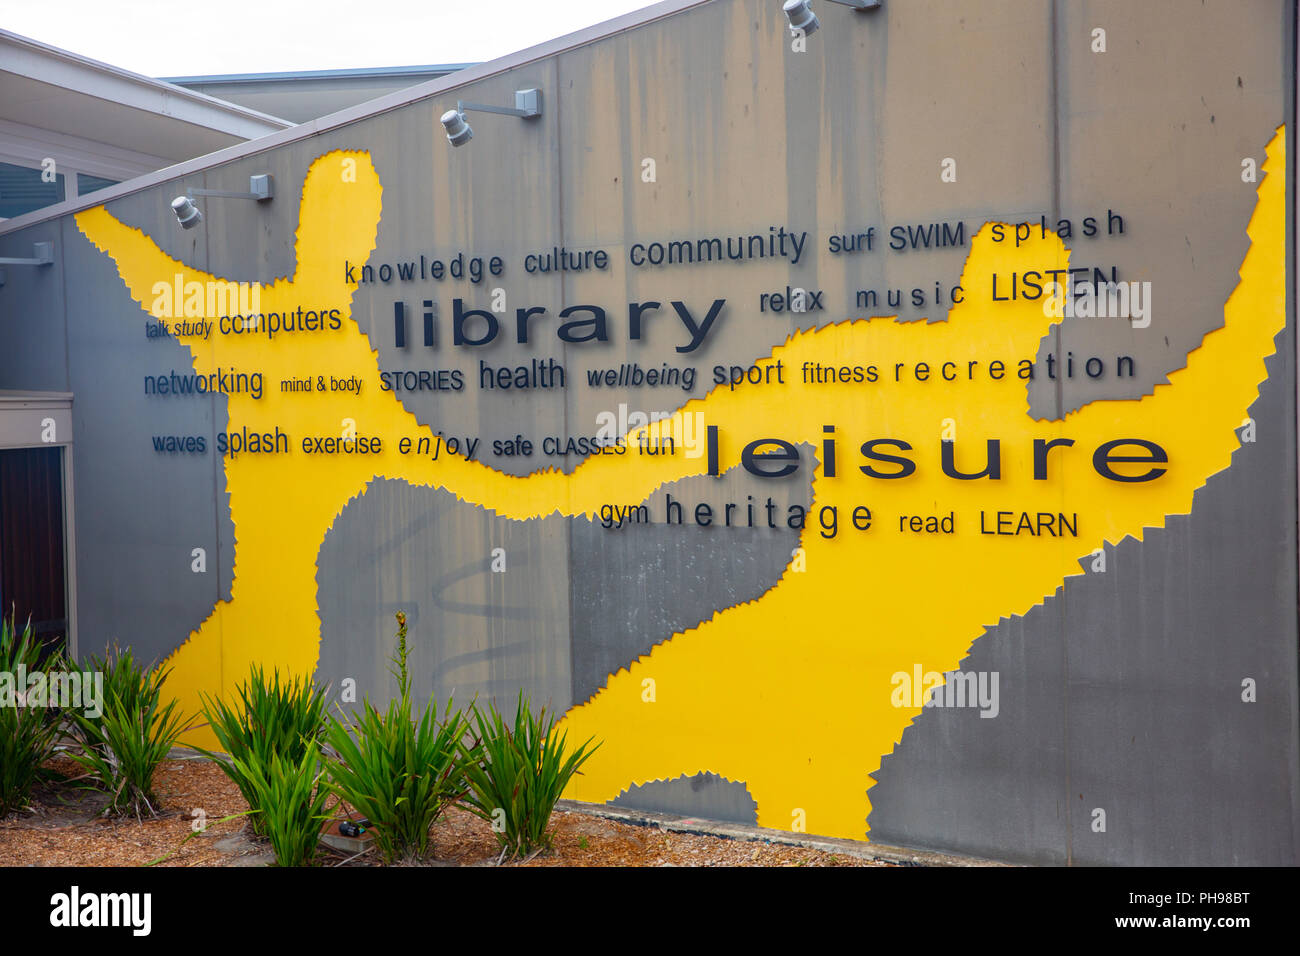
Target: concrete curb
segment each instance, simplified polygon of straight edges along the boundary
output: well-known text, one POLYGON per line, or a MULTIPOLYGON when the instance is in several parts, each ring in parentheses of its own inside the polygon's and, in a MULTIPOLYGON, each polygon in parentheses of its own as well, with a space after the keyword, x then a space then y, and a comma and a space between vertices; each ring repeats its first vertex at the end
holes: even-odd
POLYGON ((787 845, 824 851, 873 861, 905 866, 944 867, 1001 867, 1009 864, 978 858, 895 847, 883 844, 811 835, 802 835, 740 823, 679 816, 665 813, 562 799, 556 805, 557 810, 580 813, 634 826, 655 827, 665 831, 712 836, 740 841, 787 845))

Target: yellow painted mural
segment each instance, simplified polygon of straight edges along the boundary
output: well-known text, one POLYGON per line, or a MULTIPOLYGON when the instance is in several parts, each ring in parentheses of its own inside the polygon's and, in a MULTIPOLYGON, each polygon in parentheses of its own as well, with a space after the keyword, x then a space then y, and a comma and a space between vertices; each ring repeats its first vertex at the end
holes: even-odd
MULTIPOLYGON (((955 671, 985 627, 1026 611, 1058 590, 1090 553, 1191 510, 1195 490, 1228 466, 1285 320, 1285 141, 1279 128, 1268 150, 1239 284, 1224 307, 1224 326, 1206 335, 1185 366, 1140 400, 1094 402, 1056 422, 1031 420, 1019 362, 1033 358, 1053 321, 1037 301, 990 302, 993 276, 1069 263, 1069 249, 1051 232, 1017 246, 996 242, 992 223, 973 236, 961 283, 966 298, 941 323, 903 323, 884 317, 831 324, 793 336, 758 364, 782 370, 783 382, 719 388, 644 431, 670 434, 687 414, 716 431, 719 471, 739 465, 746 444, 771 437, 819 448, 819 461, 798 464, 812 484, 814 510, 835 506, 835 534, 810 516, 791 567, 759 600, 727 608, 618 671, 590 701, 569 711, 562 725, 574 740, 594 736, 605 742, 565 795, 588 801, 608 801, 631 785, 708 771, 748 786, 762 826, 857 838, 866 835, 871 777, 922 708, 918 698, 899 694, 895 674, 955 671), (810 368, 865 366, 868 360, 882 371, 877 381, 819 381, 810 368), (973 475, 985 471, 994 438, 1000 474, 966 481, 948 477, 942 465, 973 475)), ((315 564, 325 534, 348 503, 378 477, 438 488, 509 518, 597 515, 603 505, 640 503, 665 483, 706 472, 708 456, 596 456, 567 475, 553 470, 516 478, 462 457, 402 455, 398 442, 431 435, 390 393, 372 387, 359 395, 327 392, 305 402, 278 392, 227 395, 230 432, 293 435, 290 453, 244 453, 224 460, 236 541, 232 593, 170 658, 171 685, 191 712, 200 692, 229 693, 254 661, 310 676, 320 651, 315 564)), ((340 261, 364 262, 373 249, 385 197, 367 153, 334 151, 314 161, 303 184, 295 276, 259 288, 262 312, 308 309, 333 319, 271 339, 266 328, 184 339, 198 374, 257 369, 270 383, 327 367, 374 381, 378 356, 350 316, 354 286, 343 282, 340 261)), ((159 282, 205 283, 214 278, 164 255, 149 237, 98 208, 75 216, 85 237, 113 260, 133 299, 149 312, 159 282)))

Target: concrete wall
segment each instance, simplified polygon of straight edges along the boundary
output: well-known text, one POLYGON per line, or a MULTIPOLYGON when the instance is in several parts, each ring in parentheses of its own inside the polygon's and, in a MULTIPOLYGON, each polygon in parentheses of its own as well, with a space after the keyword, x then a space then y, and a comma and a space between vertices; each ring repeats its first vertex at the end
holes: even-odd
MULTIPOLYGON (((795 332, 869 316, 899 316, 839 332, 815 353, 839 364, 926 353, 936 322, 960 318, 949 291, 991 261, 1003 275, 1060 261, 1055 245, 996 251, 983 224, 1072 220, 1072 262, 1152 284, 1153 321, 1043 321, 1034 381, 954 392, 963 466, 972 472, 995 420, 983 405, 1024 390, 1018 428, 1115 407, 1114 432, 1224 324, 1227 303, 1249 295, 1250 255, 1281 281, 1284 237, 1264 230, 1265 176, 1243 182, 1243 158, 1262 166, 1277 128, 1291 135, 1293 5, 1275 0, 893 3, 870 15, 820 3, 821 30, 795 51, 777 2, 715 0, 540 57, 430 85, 427 97, 108 201, 107 212, 194 272, 269 284, 300 271, 299 199, 313 161, 364 150, 383 192, 373 251, 342 212, 326 276, 287 301, 337 293, 345 249, 362 248, 372 265, 473 254, 505 260, 501 278, 360 284, 342 298, 374 359, 334 365, 287 338, 236 352, 149 338, 140 276, 169 274, 70 215, 0 236, 0 256, 53 238, 58 262, 40 273, 11 267, 0 295, 0 387, 74 392, 79 647, 129 641, 145 658, 177 654, 184 692, 228 690, 258 658, 385 697, 395 609, 409 613, 420 697, 494 698, 510 709, 519 690, 566 713, 572 739, 596 732, 607 744, 575 796, 753 820, 768 825, 1045 863, 1293 863, 1297 862, 1296 407, 1292 304, 1261 296, 1286 325, 1264 363, 1240 352, 1221 369, 1224 404, 1248 387, 1256 433, 1210 467, 1212 402, 1150 433, 1208 451, 1189 508, 1152 496, 1150 518, 1114 534, 1134 489, 1058 478, 1054 511, 1079 512, 1097 539, 983 544, 973 526, 926 551, 895 526, 901 513, 948 513, 951 502, 919 485, 899 505, 857 471, 856 444, 876 435, 915 433, 938 389, 880 393, 713 389, 711 369, 766 360, 795 332), (565 490, 545 506, 476 472, 405 472, 392 452, 336 501, 318 489, 327 464, 285 461, 285 473, 216 455, 216 435, 246 423, 298 422, 310 397, 262 399, 145 395, 143 377, 215 364, 251 371, 302 350, 301 372, 360 376, 368 399, 383 372, 460 369, 464 390, 400 393, 401 408, 431 432, 479 437, 482 464, 565 490), (804 464, 790 480, 749 475, 728 444, 716 479, 696 463, 609 462, 491 455, 493 440, 596 435, 602 412, 676 410, 690 399, 730 437, 743 423, 774 436, 790 405, 837 425, 844 479, 818 492, 811 469, 821 427, 794 437, 804 464), (272 539, 232 500, 287 472, 275 507, 318 506, 333 517, 297 526, 315 562, 266 585, 263 611, 236 594, 236 558, 275 568, 272 539), (694 527, 692 505, 746 500, 792 504, 866 502, 878 513, 869 548, 807 529, 694 527), (654 268, 629 264, 634 243, 766 233, 770 225, 809 235, 803 257, 654 268), (999 674, 998 717, 970 708, 892 708, 888 674, 937 669, 999 674), (437 120, 457 99, 506 104, 522 86, 543 90, 544 115, 532 121, 470 113, 475 140, 451 150, 437 120), (203 199, 201 227, 180 231, 167 202, 190 186, 234 189, 264 171, 277 181, 271 204, 203 199), (632 363, 696 368, 695 388, 589 388, 584 372, 632 363), (481 389, 479 365, 514 366, 537 359, 565 365, 564 390, 481 389), (450 343, 453 302, 490 311, 495 287, 509 299, 498 340, 477 349, 450 343), (897 252, 882 248, 890 225, 962 222, 962 245, 897 252), (608 251, 606 270, 529 276, 523 257, 556 247, 608 251), (557 338, 558 311, 580 303, 608 309, 610 341, 577 345, 557 338), (825 312, 760 312, 760 297, 792 286, 824 291, 825 312), (648 504, 653 526, 606 531, 591 511, 605 501, 648 504), (688 353, 673 299, 701 318, 717 298, 727 302, 702 346, 688 353), (1106 356, 1106 375, 1048 378, 1048 357, 1106 356), (830 255, 827 237, 876 229, 870 254, 830 255), (206 454, 155 453, 153 435, 204 435, 206 454), (639 342, 628 338, 627 302, 663 302, 639 342), (515 308, 544 306, 527 345, 513 341, 515 308), (927 302, 890 309, 883 290, 917 288, 927 302), (665 526, 666 495, 690 503, 683 526, 665 526), (424 300, 434 302, 438 342, 423 347, 424 300), (615 497, 582 491, 583 473, 606 475, 615 497), (406 305, 406 345, 394 344, 394 301, 406 305), (812 598, 784 601, 780 592, 804 580, 812 598), (1064 559, 1086 571, 1029 575, 1064 559), (1104 235, 1110 210, 1123 216, 1124 234, 1104 235), (1132 377, 1114 375, 1116 355, 1133 357, 1132 377), (1102 237, 1081 236, 1083 217, 1097 217, 1102 237), (1006 586, 991 618, 974 609, 1006 586), (858 308, 857 292, 875 289, 879 307, 858 308), (193 572, 193 548, 205 549, 207 573, 193 572), (659 681, 656 702, 642 698, 645 678, 659 681), (822 562, 796 569, 798 546, 822 562), (574 478, 537 477, 555 465, 574 478)), ((983 297, 966 305, 952 355, 998 358, 1006 307, 983 297)))

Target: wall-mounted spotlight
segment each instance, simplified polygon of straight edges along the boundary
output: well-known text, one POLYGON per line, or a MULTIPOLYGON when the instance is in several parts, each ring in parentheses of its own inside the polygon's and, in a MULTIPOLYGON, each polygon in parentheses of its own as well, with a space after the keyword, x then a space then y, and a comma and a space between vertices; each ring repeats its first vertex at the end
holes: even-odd
MULTIPOLYGON (((8 265, 21 266, 47 266, 54 263, 54 244, 51 240, 33 243, 33 258, 0 257, 0 266, 8 265)), ((0 268, 0 288, 5 284, 4 271, 0 268)))
POLYGON ((494 113, 527 119, 541 116, 541 91, 537 89, 525 89, 515 91, 515 108, 510 108, 459 101, 456 109, 445 112, 441 117, 441 122, 446 131, 448 141, 455 147, 463 145, 473 137, 473 131, 463 115, 466 110, 494 113))
POLYGON ((473 131, 467 122, 462 112, 458 109, 445 112, 441 117, 441 121, 444 126, 448 140, 454 146, 460 146, 472 139, 473 131))
MULTIPOLYGON (((792 31, 801 31, 806 37, 819 29, 820 21, 811 8, 808 0, 786 0, 783 9, 792 31)), ((882 0, 828 0, 852 8, 860 12, 874 10, 881 6, 882 0)))
POLYGON ((181 196, 174 199, 171 204, 173 210, 182 228, 187 230, 192 228, 202 221, 202 216, 201 212, 188 196, 181 196))
POLYGON ((250 175, 250 187, 248 192, 194 188, 189 188, 184 196, 176 197, 170 204, 180 226, 188 231, 203 220, 202 213, 193 201, 194 197, 207 197, 249 199, 264 203, 274 197, 273 178, 270 174, 250 175))

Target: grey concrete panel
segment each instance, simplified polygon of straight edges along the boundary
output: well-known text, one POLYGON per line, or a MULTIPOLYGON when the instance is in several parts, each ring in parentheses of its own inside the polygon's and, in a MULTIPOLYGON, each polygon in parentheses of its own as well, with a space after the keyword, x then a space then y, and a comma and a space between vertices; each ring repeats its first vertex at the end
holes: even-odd
MULTIPOLYGON (((651 524, 606 528, 598 521, 575 519, 571 522, 572 687, 574 705, 588 701, 613 675, 672 636, 712 618, 717 611, 759 598, 779 581, 799 541, 799 532, 789 527, 789 506, 795 503, 806 510, 811 504, 811 487, 806 482, 758 480, 735 467, 718 479, 688 478, 661 488, 645 502, 651 524), (694 518, 701 503, 709 507, 711 525, 702 527, 694 518), (729 514, 735 526, 725 526, 728 502, 737 505, 729 514), (748 508, 753 505, 755 527, 749 527, 748 508), (770 497, 774 506, 769 515, 766 505, 770 497)), ((802 445, 801 454, 809 461, 810 448, 802 445)))
POLYGON ((317 681, 341 691, 344 678, 355 680, 358 704, 364 695, 382 704, 397 691, 389 670, 396 647, 396 610, 408 614, 409 665, 417 706, 433 698, 442 707, 450 696, 460 705, 492 700, 507 717, 513 717, 518 690, 523 689, 535 706, 564 711, 571 704, 568 593, 565 583, 567 528, 556 519, 513 522, 460 502, 445 491, 414 487, 399 481, 379 480, 347 505, 326 535, 318 561, 317 585, 322 629, 317 681), (504 549, 505 572, 491 571, 494 548, 504 549))
POLYGON ((1235 452, 1233 468, 1211 480, 1199 494, 1189 519, 1171 519, 1165 532, 1151 533, 1145 546, 1121 545, 1110 602, 1067 592, 1070 775, 1068 779, 1074 862, 1086 863, 1281 865, 1295 861, 1300 845, 1294 801, 1298 776, 1295 755, 1294 676, 1295 547, 1288 530, 1295 522, 1295 498, 1278 492, 1271 479, 1295 460, 1295 418, 1287 404, 1295 392, 1293 335, 1279 336, 1279 355, 1268 362, 1271 375, 1252 411, 1263 437, 1235 452), (1097 806, 1107 810, 1106 833, 1093 833, 1091 813, 1097 806), (1244 679, 1256 682, 1257 703, 1243 702, 1244 679), (1217 521, 1201 520, 1200 506, 1217 521))
POLYGON ((1282 56, 1260 57, 1286 30, 1289 5, 1260 0, 1238 4, 1123 4, 1108 0, 1059 4, 1051 47, 1057 67, 1057 198, 1048 214, 1075 220, 1071 266, 1116 267, 1120 281, 1150 282, 1152 313, 1149 328, 1134 328, 1123 319, 1066 319, 1057 336, 1044 341, 1039 360, 1054 350, 1058 366, 1073 353, 1075 377, 1054 382, 1038 378, 1029 389, 1034 417, 1057 417, 1098 398, 1138 398, 1185 364, 1186 355, 1205 333, 1221 326, 1224 295, 1234 287, 1246 246, 1245 225, 1256 202, 1256 183, 1242 180, 1242 160, 1249 157, 1262 166, 1265 146, 1282 119, 1278 109, 1285 87, 1282 56), (1121 379, 1115 376, 1116 356, 1133 356, 1137 375, 1121 379), (1100 235, 1091 239, 1079 234, 1079 219, 1087 214, 1098 218, 1100 235), (1092 30, 1107 25, 1106 53, 1092 53, 1092 30), (1089 357, 1099 357, 1106 368, 1095 380, 1082 367, 1089 357), (1124 234, 1109 235, 1108 212, 1112 209, 1123 218, 1124 234))
POLYGON ((961 670, 1000 672, 1000 715, 987 720, 971 709, 926 709, 883 763, 872 789, 871 837, 888 843, 934 846, 1037 863, 1180 865, 1287 865, 1300 853, 1296 821, 1295 620, 1294 498, 1273 480, 1295 461, 1294 340, 1291 331, 1282 334, 1253 412, 1260 438, 1235 452, 1232 466, 1197 492, 1191 515, 1170 517, 1165 528, 1147 530, 1143 544, 1131 538, 1108 550, 1106 571, 1072 579, 1042 606, 990 630, 975 643, 961 670), (1242 702, 1243 679, 1257 683, 1257 703, 1242 702), (1105 832, 1093 832, 1094 809, 1105 810, 1105 832))
POLYGON ((147 314, 127 296, 114 264, 100 253, 68 222, 65 255, 78 280, 67 288, 70 379, 74 393, 75 501, 79 646, 82 653, 99 652, 113 642, 132 646, 139 659, 162 660, 208 617, 217 601, 229 596, 233 537, 215 436, 226 427, 225 402, 214 397, 145 394, 145 377, 190 371, 188 353, 172 339, 145 339, 147 314), (207 450, 201 454, 155 452, 154 436, 203 436, 207 450), (206 573, 192 571, 194 548, 206 551, 206 573))
MULTIPOLYGON (((1273 436, 1268 445, 1245 445, 1231 467, 1198 493, 1191 519, 1173 518, 1142 545, 1127 539, 1109 557, 1108 574, 1073 579, 1044 607, 994 628, 974 645, 963 669, 1001 672, 1002 716, 986 721, 973 711, 926 710, 883 763, 870 792, 872 837, 889 842, 918 842, 999 855, 1039 862, 1202 864, 1293 862, 1296 857, 1295 722, 1288 717, 1295 624, 1294 542, 1287 533, 1294 510, 1293 488, 1270 481, 1294 466, 1293 346, 1290 332, 1282 336, 1253 417, 1273 436), (1241 703, 1237 674, 1272 674, 1273 708, 1241 703), (1009 758, 1022 767, 1015 789, 986 769, 1009 758), (1284 741, 1276 756, 1246 745, 1254 738, 1284 741), (1092 831, 1096 807, 1107 810, 1107 832, 1092 831), (1247 582, 1229 568, 1267 571, 1247 582), (1260 806, 1269 807, 1269 825, 1257 827, 1260 806), (1248 644, 1228 635, 1260 635, 1248 644)), ((1243 11, 1220 6, 1184 11, 1203 27, 1155 30, 1146 18, 1164 13, 1144 5, 1134 23, 1109 31, 1110 60, 1089 52, 1087 39, 1096 23, 1116 23, 1114 4, 1068 5, 1055 33, 1062 97, 1071 112, 1061 114, 1061 216, 1087 197, 1129 194, 1114 207, 1135 209, 1123 239, 1106 241, 1133 276, 1153 282, 1153 322, 1147 330, 1105 320, 1067 320, 1038 355, 1134 354, 1140 374, 1134 383, 1038 380, 1030 389, 1035 417, 1055 417, 1100 396, 1139 397, 1179 366, 1204 333, 1218 326, 1248 242, 1243 229, 1255 202, 1255 186, 1241 181, 1241 157, 1261 155, 1286 63, 1249 55, 1290 20, 1276 5, 1260 5, 1246 33, 1229 29, 1243 11), (1185 70, 1207 71, 1217 82, 1198 81, 1185 70)), ((1071 243, 1078 254, 1089 240, 1071 243)))
POLYGON ((1007 853, 1007 847, 1033 848, 1029 861, 1060 864, 1067 861, 1067 829, 1062 782, 1068 773, 1065 740, 1066 709, 1062 691, 1064 656, 1052 600, 1023 616, 1006 620, 975 641, 959 669, 964 672, 998 673, 998 716, 983 718, 977 708, 926 708, 903 733, 902 742, 884 757, 867 792, 871 805, 869 838, 880 843, 912 846, 942 846, 972 855, 1003 859, 1023 857, 1007 853))
MULTIPOLYGON (((314 156, 328 148, 363 148, 369 150, 385 188, 384 211, 371 264, 377 273, 374 283, 359 285, 353 299, 353 316, 378 353, 380 369, 397 376, 457 369, 464 377, 463 391, 402 390, 397 394, 405 407, 430 428, 462 431, 485 439, 481 457, 500 470, 518 475, 557 465, 577 466, 578 459, 544 458, 538 448, 530 457, 490 457, 491 442, 521 435, 539 445, 546 436, 567 436, 564 402, 551 391, 481 387, 484 363, 493 371, 555 360, 566 368, 565 388, 574 389, 577 373, 555 333, 558 313, 567 305, 558 276, 527 277, 520 264, 538 237, 562 236, 557 194, 543 186, 557 176, 558 153, 542 144, 554 138, 556 103, 545 98, 543 116, 534 122, 470 111, 468 118, 478 137, 469 149, 451 149, 437 117, 460 98, 475 102, 513 104, 513 89, 529 86, 554 92, 553 64, 527 67, 465 87, 455 95, 410 106, 400 122, 373 120, 311 142, 314 156), (492 311, 494 288, 506 291, 505 312, 492 312, 499 331, 491 344, 460 349, 452 345, 453 300, 461 299, 464 309, 492 311), (435 259, 449 267, 458 254, 484 262, 481 282, 469 276, 434 279, 430 270, 435 259), (516 343, 518 308, 544 307, 549 315, 533 324, 526 345, 516 343), (476 149, 484 138, 515 139, 522 133, 521 153, 476 149), (401 301, 406 317, 406 344, 398 349, 394 334, 394 307, 401 301), (426 300, 435 316, 433 347, 424 344, 423 327, 426 300), (503 275, 492 277, 487 268, 494 255, 507 264, 503 275), (410 263, 416 278, 402 280, 400 266, 410 263), (378 271, 383 264, 393 268, 393 277, 385 282, 378 271)), ((475 318, 467 333, 480 335, 487 321, 475 318)), ((612 311, 617 302, 595 300, 612 311)))
POLYGON ((692 776, 683 775, 671 781, 654 781, 641 785, 633 785, 608 803, 614 806, 671 813, 715 820, 755 825, 757 821, 757 807, 743 783, 730 781, 711 773, 699 773, 692 776))

